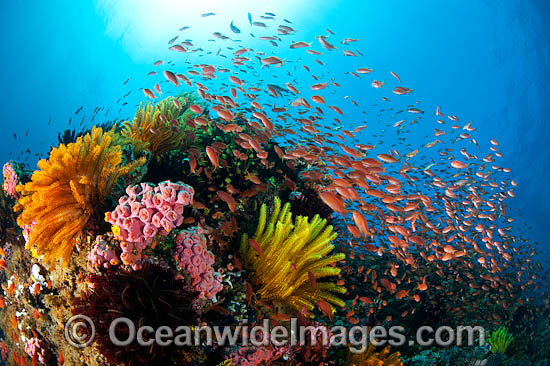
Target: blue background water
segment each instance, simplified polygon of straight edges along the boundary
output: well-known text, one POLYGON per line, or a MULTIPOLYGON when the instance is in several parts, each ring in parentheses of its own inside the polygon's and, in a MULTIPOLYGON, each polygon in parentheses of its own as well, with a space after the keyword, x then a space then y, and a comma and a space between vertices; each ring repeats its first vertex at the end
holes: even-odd
MULTIPOLYGON (((0 162, 11 159, 26 160, 34 169, 37 158, 34 153, 46 153, 51 145, 57 143, 57 133, 67 128, 77 128, 82 116, 89 116, 96 106, 110 106, 128 90, 134 89, 135 101, 143 96, 138 90, 154 61, 167 55, 166 43, 184 25, 191 26, 189 36, 199 46, 211 37, 212 27, 230 36, 229 23, 232 19, 244 30, 248 24, 247 13, 257 16, 268 11, 293 21, 292 26, 299 31, 295 38, 309 41, 329 28, 340 36, 359 38, 368 68, 395 70, 426 106, 441 105, 444 112, 459 115, 462 121, 472 120, 477 128, 475 135, 480 142, 495 138, 500 142, 504 158, 500 165, 510 167, 519 186, 513 204, 522 214, 514 213, 521 231, 545 248, 545 256, 549 255, 550 213, 550 155, 547 148, 550 138, 547 119, 550 114, 550 66, 549 62, 550 4, 546 1, 483 1, 479 0, 406 2, 402 1, 236 1, 26 1, 4 0, 0 6, 0 31, 2 54, 0 61, 0 97, 2 101, 2 142, 0 146, 0 162), (217 16, 204 19, 198 15, 210 11, 216 12, 217 16), (132 80, 124 89, 122 84, 129 76, 132 80), (73 115, 80 106, 84 107, 77 117, 73 115), (31 154, 18 155, 29 147, 31 154), (73 117, 72 125, 68 125, 68 117, 73 117), (209 31, 201 34, 207 23, 209 31)), ((116 117, 119 107, 114 108, 105 119, 116 117)), ((129 104, 122 114, 130 115, 134 107, 129 104)), ((279 50, 281 56, 292 50, 279 50)), ((98 116, 94 122, 103 122, 98 116)))

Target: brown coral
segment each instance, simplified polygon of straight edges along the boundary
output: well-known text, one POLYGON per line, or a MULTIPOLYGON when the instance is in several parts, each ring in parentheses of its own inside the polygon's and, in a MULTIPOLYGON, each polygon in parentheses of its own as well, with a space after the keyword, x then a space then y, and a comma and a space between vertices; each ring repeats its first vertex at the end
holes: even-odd
POLYGON ((22 196, 14 209, 22 211, 17 220, 19 227, 30 226, 35 223, 30 233, 26 249, 32 249, 35 254, 44 254, 44 260, 52 265, 59 257, 67 265, 76 239, 81 237, 83 229, 92 216, 96 207, 102 205, 118 179, 144 164, 145 160, 141 159, 122 166, 122 148, 114 143, 111 135, 103 132, 101 128, 94 127, 91 132, 67 145, 62 144, 57 148, 53 148, 47 161, 43 159, 38 162, 39 170, 34 172, 30 182, 17 187, 22 196))

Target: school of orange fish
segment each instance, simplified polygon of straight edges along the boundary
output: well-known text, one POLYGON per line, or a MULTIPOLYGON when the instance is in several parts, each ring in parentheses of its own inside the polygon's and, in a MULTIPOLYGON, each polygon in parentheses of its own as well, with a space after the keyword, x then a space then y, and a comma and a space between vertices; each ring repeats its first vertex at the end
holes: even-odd
MULTIPOLYGON (((189 27, 183 27, 179 35, 170 40, 168 47, 173 53, 171 61, 157 60, 148 76, 161 78, 142 88, 144 97, 155 100, 166 90, 184 86, 199 93, 208 109, 196 104, 190 108, 197 116, 188 122, 191 127, 206 126, 208 115, 219 119, 218 126, 226 133, 233 134, 237 145, 254 153, 267 164, 268 153, 263 146, 271 137, 280 143, 274 148, 280 158, 291 164, 299 161, 309 166, 300 175, 315 186, 322 201, 338 215, 339 226, 348 229, 339 248, 358 263, 368 255, 389 256, 389 267, 382 273, 360 267, 346 266, 341 281, 350 273, 368 281, 370 295, 361 295, 362 288, 353 287, 354 301, 370 304, 381 299, 384 293, 396 298, 430 302, 443 295, 456 297, 445 311, 460 313, 468 311, 457 306, 458 300, 489 298, 505 309, 511 306, 510 299, 517 298, 518 287, 523 293, 518 302, 533 302, 547 284, 541 280, 542 267, 532 258, 536 253, 535 247, 519 235, 507 205, 517 185, 510 175, 511 170, 497 164, 503 158, 495 138, 485 144, 474 137, 474 123, 461 121, 458 116, 446 113, 438 106, 432 112, 421 110, 421 103, 412 99, 414 92, 395 71, 377 73, 358 47, 360 39, 343 37, 328 29, 314 40, 302 40, 289 21, 279 26, 276 18, 269 16, 262 22, 250 22, 255 42, 264 41, 269 51, 240 46, 240 42, 220 32, 214 32, 212 42, 217 52, 201 48, 188 39, 177 41, 189 27), (328 67, 338 57, 345 58, 344 65, 355 64, 346 72, 328 67), (464 284, 471 292, 442 287, 443 280, 464 284), (361 88, 354 96, 346 95, 346 84, 361 82, 361 88), (362 95, 372 93, 371 87, 377 95, 377 104, 368 106, 362 95), (254 138, 242 132, 244 124, 259 131, 254 138), (435 273, 440 277, 432 287, 430 276, 435 273), (196 62, 201 57, 209 58, 209 63, 196 62), (481 154, 486 145, 490 152, 481 154)), ((215 170, 222 164, 217 149, 207 146, 204 150, 215 170)), ((235 199, 230 195, 219 190, 218 195, 234 211, 235 199)), ((249 173, 247 180, 261 185, 261 177, 249 173)), ((352 324, 359 323, 351 310, 347 316, 352 324)), ((297 184, 287 177, 287 186, 292 189, 297 184)), ((471 311, 476 311, 476 304, 471 304, 471 311)), ((232 22, 230 31, 237 33, 232 22)))
MULTIPOLYGON (((438 105, 431 114, 420 109, 420 102, 411 100, 413 89, 402 85, 400 76, 389 70, 390 81, 374 81, 374 75, 383 79, 387 76, 376 73, 362 52, 356 48, 360 41, 356 38, 342 38, 329 29, 313 41, 294 39, 300 33, 288 25, 260 24, 251 23, 254 32, 264 33, 257 39, 269 42, 272 53, 246 47, 236 47, 237 41, 219 32, 213 33, 218 50, 215 55, 196 46, 190 39, 174 44, 181 35, 171 38, 169 50, 177 52, 172 62, 156 61, 154 67, 163 68, 164 81, 178 86, 182 83, 197 91, 210 106, 211 113, 225 123, 223 131, 234 134, 237 144, 265 159, 268 153, 262 148, 262 142, 240 132, 244 123, 278 140, 285 149, 275 149, 283 160, 306 162, 311 168, 300 175, 315 184, 324 203, 341 216, 342 222, 349 232, 345 249, 351 258, 368 254, 391 255, 390 268, 381 276, 367 272, 376 291, 386 290, 398 298, 409 298, 419 303, 421 293, 431 289, 425 271, 419 267, 429 264, 441 278, 465 283, 475 292, 468 294, 471 298, 491 297, 505 308, 518 286, 526 294, 536 294, 545 284, 538 280, 542 267, 532 259, 536 252, 535 248, 516 233, 505 201, 514 197, 515 182, 510 176, 510 169, 498 165, 497 160, 502 157, 497 139, 490 139, 489 153, 481 156, 482 146, 471 133, 476 130, 472 122, 462 122, 458 116, 444 113, 438 105), (347 89, 341 86, 338 77, 347 83, 351 77, 359 79, 363 88, 380 89, 378 109, 375 113, 361 105, 361 90, 356 96, 342 95, 347 89), (338 56, 356 59, 354 68, 340 75, 319 58, 338 56), (218 62, 198 63, 191 61, 203 56, 214 58, 218 62), (433 130, 432 136, 414 137, 415 128, 421 131, 433 130), (416 282, 414 290, 399 290, 400 284, 416 282), (415 277, 398 276, 398 267, 415 277), (294 59, 277 57, 281 53, 292 55, 294 59), (364 119, 363 125, 353 126, 358 119, 364 119), (264 34, 275 28, 277 34, 264 34), (312 80, 310 84, 302 85, 308 78, 312 80), (479 265, 482 275, 474 271, 479 265)), ((153 88, 143 88, 144 95, 153 99, 162 93, 158 82, 153 88)), ((215 168, 220 164, 215 150, 207 147, 206 152, 215 168)), ((193 124, 204 125, 204 119, 198 115, 193 124)), ((440 296, 443 289, 438 284, 433 296, 440 296)), ((199 115, 204 111, 198 105, 191 109, 199 115)), ((533 301, 530 295, 518 301, 533 301)), ((356 272, 355 268, 347 268, 348 273, 356 272)), ((263 17, 275 23, 274 17, 263 17)), ((362 301, 373 301, 362 296, 362 301)))

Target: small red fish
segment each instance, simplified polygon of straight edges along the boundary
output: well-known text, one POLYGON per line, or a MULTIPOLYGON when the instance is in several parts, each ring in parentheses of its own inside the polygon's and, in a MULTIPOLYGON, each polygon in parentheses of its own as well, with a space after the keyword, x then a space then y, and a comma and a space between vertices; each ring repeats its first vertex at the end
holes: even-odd
POLYGON ((329 320, 331 320, 333 315, 333 312, 332 308, 327 302, 323 300, 319 300, 317 303, 317 304, 319 308, 323 313, 329 317, 329 320))
POLYGON ((308 272, 308 275, 309 281, 312 287, 315 288, 316 286, 316 279, 313 273, 312 272, 308 272))
POLYGON ((248 305, 251 305, 252 301, 253 291, 253 289, 250 283, 247 282, 247 301, 248 305))
POLYGON ((201 106, 197 104, 193 105, 192 105, 188 108, 192 111, 197 114, 201 114, 202 112, 202 106, 201 106))
POLYGON ((456 160, 455 160, 450 163, 450 164, 453 168, 460 169, 466 168, 467 166, 468 165, 460 161, 456 160))
POLYGON ((255 240, 251 238, 248 239, 249 244, 251 247, 253 249, 260 255, 264 254, 263 253, 261 246, 255 240))
POLYGON ((236 208, 236 202, 234 198, 228 193, 224 191, 217 191, 217 194, 219 198, 225 202, 228 206, 231 212, 235 212, 236 208))
POLYGON ((391 75, 395 77, 399 82, 401 82, 400 77, 392 71, 390 71, 391 75))
POLYGON ((245 83, 240 79, 237 77, 233 76, 229 76, 230 81, 235 84, 240 86, 245 83))
POLYGON ((269 65, 282 64, 283 62, 281 59, 275 56, 271 56, 270 57, 266 57, 260 60, 263 65, 269 65))
POLYGON ((311 90, 315 90, 315 91, 324 89, 327 85, 327 82, 323 83, 321 83, 315 84, 310 87, 311 90))
POLYGON ((149 89, 145 88, 144 87, 143 91, 146 96, 152 99, 155 99, 156 97, 153 91, 149 89))
POLYGON ((177 87, 179 86, 179 83, 177 78, 175 74, 168 70, 165 70, 163 73, 166 79, 177 87))
POLYGON ((214 171, 215 170, 219 167, 219 162, 218 153, 212 147, 208 146, 206 148, 206 152, 210 160, 214 167, 214 171))

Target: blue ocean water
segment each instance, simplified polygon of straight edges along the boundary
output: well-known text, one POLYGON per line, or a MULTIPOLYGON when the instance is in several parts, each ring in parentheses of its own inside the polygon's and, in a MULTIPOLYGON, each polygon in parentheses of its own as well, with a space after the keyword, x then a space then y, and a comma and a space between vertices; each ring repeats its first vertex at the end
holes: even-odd
MULTIPOLYGON (((457 115, 463 121, 473 121, 476 138, 487 146, 489 139, 498 139, 504 158, 499 163, 510 168, 518 186, 511 210, 516 219, 517 233, 539 243, 548 257, 550 227, 547 223, 550 213, 550 156, 547 149, 550 133, 546 119, 550 114, 550 57, 550 4, 544 0, 528 1, 421 1, 412 3, 400 1, 206 1, 22 1, 4 0, 0 6, 0 32, 2 52, 0 76, 3 130, 0 157, 2 162, 11 159, 27 162, 34 169, 38 158, 34 153, 45 155, 51 146, 57 144, 57 134, 67 128, 78 128, 83 116, 87 127, 94 107, 105 107, 94 122, 130 116, 137 102, 144 99, 138 88, 143 87, 153 62, 168 55, 167 41, 177 34, 180 27, 190 26, 189 38, 199 46, 212 36, 202 29, 218 28, 221 33, 230 34, 230 21, 247 33, 247 14, 251 13, 254 18, 267 11, 292 21, 300 39, 309 41, 329 29, 342 37, 360 38, 365 65, 389 74, 390 70, 396 71, 407 86, 414 88, 414 96, 428 112, 440 105, 444 112, 457 115), (130 104, 124 107, 114 102, 129 90, 134 90, 130 104), (201 18, 200 13, 215 12, 216 16, 201 18), (122 86, 127 77, 131 79, 127 86, 122 86)), ((354 95, 360 95, 363 103, 372 103, 372 88, 366 82, 354 85, 354 95), (355 86, 366 90, 358 94, 355 86)), ((345 64, 332 62, 329 55, 325 60, 329 67, 347 69, 345 64)), ((281 49, 277 53, 281 58, 293 50, 281 49)), ((259 42, 255 40, 242 46, 259 47, 259 42)))

